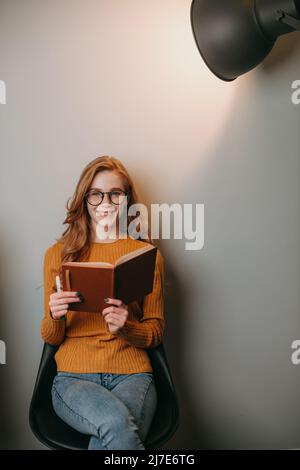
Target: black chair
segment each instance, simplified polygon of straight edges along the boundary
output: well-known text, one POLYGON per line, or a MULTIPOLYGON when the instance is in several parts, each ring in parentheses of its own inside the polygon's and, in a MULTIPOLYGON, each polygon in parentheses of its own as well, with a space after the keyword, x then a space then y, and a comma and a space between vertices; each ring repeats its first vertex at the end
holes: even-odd
MULTIPOLYGON (((80 433, 61 420, 55 412, 52 405, 51 389, 53 380, 57 372, 55 359, 54 356, 59 346, 54 346, 44 342, 43 351, 32 396, 29 413, 29 422, 32 431, 39 441, 49 448, 55 450, 87 450, 90 436, 85 434, 80 433)), ((158 405, 147 437, 144 443, 146 449, 158 449, 172 437, 178 428, 179 420, 179 408, 175 390, 166 356, 163 344, 162 342, 155 348, 147 349, 152 366, 157 390, 158 400, 158 405)))

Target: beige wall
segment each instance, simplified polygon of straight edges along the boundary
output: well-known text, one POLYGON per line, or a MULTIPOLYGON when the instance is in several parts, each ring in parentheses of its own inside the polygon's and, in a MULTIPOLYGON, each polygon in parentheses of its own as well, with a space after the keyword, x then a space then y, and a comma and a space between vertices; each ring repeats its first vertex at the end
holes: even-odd
POLYGON ((0 105, 1 207, 0 285, 1 289, 0 339, 6 342, 6 365, 0 365, 1 400, 0 405, 0 448, 23 449, 44 449, 31 433, 28 423, 28 408, 41 352, 40 323, 43 314, 42 261, 44 252, 61 233, 67 198, 72 194, 83 166, 97 156, 109 154, 119 157, 129 170, 146 203, 203 203, 205 207, 205 240, 203 250, 185 251, 185 240, 157 240, 166 261, 166 329, 165 344, 180 402, 182 425, 166 447, 172 449, 211 448, 283 448, 300 447, 299 368, 291 363, 291 342, 300 338, 300 215, 300 177, 299 132, 300 107, 291 103, 291 83, 300 77, 300 35, 294 33, 282 39, 263 65, 232 83, 221 82, 210 73, 199 56, 191 31, 188 0, 42 0, 0 0, 0 79, 7 83, 7 105, 0 105))

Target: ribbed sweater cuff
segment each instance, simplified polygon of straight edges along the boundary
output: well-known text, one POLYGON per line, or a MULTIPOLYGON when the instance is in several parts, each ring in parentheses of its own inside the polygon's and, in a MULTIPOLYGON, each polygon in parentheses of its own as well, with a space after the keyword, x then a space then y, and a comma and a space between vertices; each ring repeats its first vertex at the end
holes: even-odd
POLYGON ((50 344, 56 345, 60 344, 63 340, 65 335, 65 320, 63 319, 55 319, 50 316, 49 316, 43 320, 42 325, 42 331, 41 331, 44 341, 50 344))
POLYGON ((160 344, 162 340, 164 325, 164 320, 152 319, 143 322, 127 320, 125 325, 118 331, 117 335, 128 341, 131 344, 139 348, 153 348, 160 344))

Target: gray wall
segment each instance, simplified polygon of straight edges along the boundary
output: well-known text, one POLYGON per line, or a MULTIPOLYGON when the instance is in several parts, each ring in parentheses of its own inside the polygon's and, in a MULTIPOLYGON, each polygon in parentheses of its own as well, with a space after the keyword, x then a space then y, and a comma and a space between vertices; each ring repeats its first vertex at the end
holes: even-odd
POLYGON ((0 448, 5 449, 45 449, 31 433, 28 423, 28 409, 42 349, 40 324, 43 313, 42 262, 44 252, 62 232, 66 200, 72 194, 82 168, 95 157, 108 154, 119 157, 129 170, 146 203, 203 203, 205 207, 205 241, 202 251, 186 251, 185 240, 157 240, 166 263, 166 323, 165 346, 179 398, 181 414, 180 429, 165 447, 172 449, 300 448, 300 367, 291 363, 291 342, 300 338, 300 184, 299 125, 300 107, 291 103, 291 82, 300 78, 300 35, 294 33, 282 38, 263 65, 232 83, 221 82, 209 72, 200 57, 193 39, 189 18, 190 0, 154 0, 150 2, 134 0, 0 0, 0 77, 7 85, 7 105, 0 105, 1 203, 0 287, 1 291, 0 338, 7 343, 6 365, 0 366, 1 399, 0 404, 0 448))

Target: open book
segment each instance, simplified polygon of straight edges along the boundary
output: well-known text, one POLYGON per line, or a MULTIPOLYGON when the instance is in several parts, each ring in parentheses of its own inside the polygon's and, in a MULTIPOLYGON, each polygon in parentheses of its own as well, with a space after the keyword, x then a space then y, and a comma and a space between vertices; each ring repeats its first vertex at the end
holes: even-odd
POLYGON ((157 247, 149 245, 133 251, 118 258, 114 264, 103 262, 67 262, 62 264, 63 291, 79 291, 85 300, 82 302, 73 302, 69 304, 69 310, 73 311, 96 312, 101 313, 103 309, 111 304, 103 302, 105 298, 113 298, 122 300, 126 305, 133 301, 141 301, 144 296, 152 292, 153 288, 157 247))

